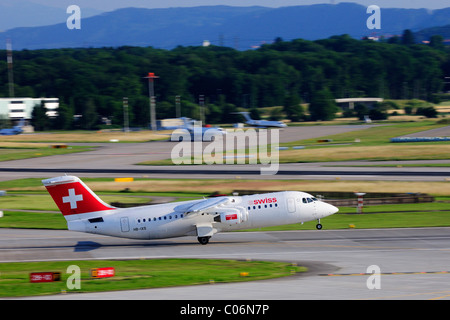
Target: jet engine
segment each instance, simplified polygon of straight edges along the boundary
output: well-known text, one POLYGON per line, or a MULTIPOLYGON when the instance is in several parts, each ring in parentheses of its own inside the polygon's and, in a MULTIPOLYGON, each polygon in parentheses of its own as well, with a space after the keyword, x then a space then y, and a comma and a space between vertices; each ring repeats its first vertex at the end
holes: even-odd
POLYGON ((239 224, 247 220, 248 216, 248 213, 244 208, 240 207, 236 207, 234 208, 226 208, 226 211, 222 212, 218 212, 218 215, 214 217, 214 221, 217 222, 233 225, 231 224, 239 224))

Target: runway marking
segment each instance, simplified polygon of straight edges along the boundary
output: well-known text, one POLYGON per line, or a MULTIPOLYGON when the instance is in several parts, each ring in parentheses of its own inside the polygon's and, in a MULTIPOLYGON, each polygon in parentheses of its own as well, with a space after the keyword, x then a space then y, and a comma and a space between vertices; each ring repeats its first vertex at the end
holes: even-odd
POLYGON ((438 300, 450 297, 450 294, 446 294, 448 295, 444 295, 442 296, 429 299, 430 300, 438 300))
MULTIPOLYGON (((360 300, 375 300, 388 299, 401 298, 417 296, 433 295, 438 294, 449 293, 450 291, 439 291, 435 292, 421 292, 417 293, 405 294, 389 296, 369 298, 357 299, 360 300)), ((442 296, 433 298, 429 298, 428 300, 436 300, 443 299, 449 297, 450 297, 450 293, 442 296)))

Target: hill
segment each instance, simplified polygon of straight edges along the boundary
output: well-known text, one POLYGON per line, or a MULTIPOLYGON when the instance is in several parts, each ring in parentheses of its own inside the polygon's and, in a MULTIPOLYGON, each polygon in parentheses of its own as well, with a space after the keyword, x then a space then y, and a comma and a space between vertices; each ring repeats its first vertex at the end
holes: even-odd
POLYGON ((405 28, 417 31, 422 29, 450 24, 450 8, 432 11, 424 9, 382 9, 381 30, 367 30, 366 22, 370 15, 366 13, 367 7, 351 3, 340 3, 335 5, 327 4, 275 8, 253 7, 208 6, 200 7, 157 9, 127 8, 105 13, 89 18, 81 18, 81 30, 68 30, 66 23, 62 23, 41 27, 14 28, 0 34, 0 42, 5 42, 8 37, 12 39, 14 50, 86 47, 151 46, 157 48, 171 49, 180 46, 201 45, 204 40, 208 40, 213 44, 241 49, 247 49, 272 41, 278 37, 288 40, 300 38, 308 40, 324 39, 334 35, 348 34, 356 39, 375 33, 379 35, 400 35, 405 28))
MULTIPOLYGON (((66 10, 59 8, 41 5, 27 0, 16 0, 12 1, 3 1, 0 5, 0 32, 19 26, 22 27, 33 27, 61 23, 65 22, 67 18, 66 10)), ((83 16, 88 17, 98 15, 101 11, 85 7, 83 9, 83 16)))

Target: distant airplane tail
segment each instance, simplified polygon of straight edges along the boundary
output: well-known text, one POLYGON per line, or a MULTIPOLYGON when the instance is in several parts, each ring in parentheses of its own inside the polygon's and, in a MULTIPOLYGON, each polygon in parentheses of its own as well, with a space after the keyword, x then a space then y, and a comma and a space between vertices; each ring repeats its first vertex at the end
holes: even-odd
POLYGON ((236 112, 243 115, 247 121, 252 121, 253 119, 252 120, 249 114, 251 113, 247 112, 236 112))
POLYGON ((61 176, 58 177, 42 180, 42 182, 52 197, 61 212, 67 220, 71 220, 79 218, 76 215, 87 213, 104 211, 117 209, 109 205, 104 202, 87 186, 77 177, 73 176, 61 176))
POLYGON ((189 118, 183 117, 179 118, 182 119, 183 123, 183 127, 184 129, 188 129, 188 130, 192 128, 192 122, 189 118))

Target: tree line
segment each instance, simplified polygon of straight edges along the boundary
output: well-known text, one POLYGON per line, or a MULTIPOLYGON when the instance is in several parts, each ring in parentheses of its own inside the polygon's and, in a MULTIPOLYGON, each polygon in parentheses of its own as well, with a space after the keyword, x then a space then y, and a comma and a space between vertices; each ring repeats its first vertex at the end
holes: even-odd
MULTIPOLYGON (((403 41, 396 39, 388 41, 357 40, 345 35, 314 41, 300 40, 284 41, 278 37, 273 44, 264 45, 256 50, 238 51, 231 48, 215 46, 203 47, 180 47, 170 50, 157 49, 149 47, 89 48, 42 50, 23 50, 14 52, 14 70, 15 94, 19 97, 58 97, 60 101, 59 117, 54 121, 49 121, 43 127, 58 129, 93 129, 106 120, 117 125, 123 125, 123 96, 128 98, 130 126, 145 127, 149 126, 149 106, 147 74, 152 72, 159 77, 154 81, 157 119, 175 117, 177 96, 180 102, 182 116, 198 119, 201 112, 200 101, 204 102, 206 123, 228 123, 242 120, 234 113, 242 108, 249 109, 256 116, 262 107, 280 106, 272 111, 271 118, 286 117, 296 122, 304 119, 325 120, 335 117, 336 107, 332 100, 337 98, 358 97, 381 97, 387 99, 419 99, 433 101, 435 94, 443 90, 445 76, 450 76, 450 50, 442 45, 442 40, 434 38, 432 45, 414 44, 407 32, 403 41), (301 103, 308 103, 310 107, 307 115, 301 103)), ((0 63, 0 96, 8 97, 6 51, 0 51, 0 55, 5 57, 0 63)))

